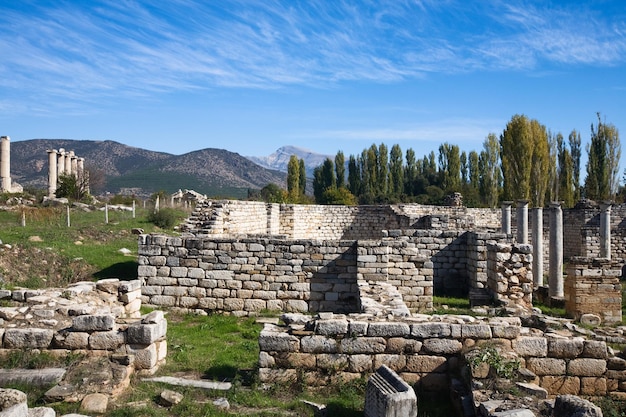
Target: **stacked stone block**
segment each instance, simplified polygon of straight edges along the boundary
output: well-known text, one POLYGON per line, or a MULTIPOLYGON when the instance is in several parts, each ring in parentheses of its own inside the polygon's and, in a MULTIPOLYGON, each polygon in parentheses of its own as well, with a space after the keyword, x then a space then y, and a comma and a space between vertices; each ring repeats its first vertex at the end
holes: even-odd
POLYGON ((155 311, 145 316, 140 316, 141 298, 140 280, 120 281, 116 279, 105 279, 96 283, 86 282, 74 284, 62 290, 3 290, 1 294, 10 306, 0 308, 0 315, 4 327, 0 329, 0 348, 26 350, 38 349, 59 352, 78 352, 88 355, 111 355, 136 370, 146 373, 153 373, 164 360, 167 352, 166 335, 167 323, 162 312, 155 311))
POLYGON ((622 260, 612 260, 600 258, 592 259, 580 257, 573 257, 567 265, 566 270, 567 277, 564 284, 565 300, 565 307, 568 314, 577 320, 584 314, 594 314, 599 316, 604 323, 620 323, 622 319, 622 300, 620 279, 623 265, 622 260))
POLYGON ((528 312, 532 309, 533 278, 532 273, 532 246, 525 244, 500 244, 487 244, 488 287, 494 299, 498 304, 528 312))
MULTIPOLYGON (((484 346, 495 346, 504 358, 515 360, 535 374, 533 382, 547 390, 550 395, 565 394, 598 396, 610 394, 621 399, 626 389, 626 360, 610 355, 606 342, 533 331, 522 327, 518 317, 509 317, 477 319, 465 316, 432 317, 419 315, 396 321, 370 321, 371 316, 361 315, 348 316, 325 314, 315 319, 309 318, 295 319, 291 317, 281 326, 266 324, 260 336, 259 376, 262 382, 291 382, 298 381, 313 385, 325 385, 359 378, 370 374, 384 364, 397 373, 403 380, 416 387, 426 390, 448 390, 451 377, 465 364, 465 356, 484 346)), ((473 377, 480 379, 490 377, 488 368, 473 368, 473 377)))

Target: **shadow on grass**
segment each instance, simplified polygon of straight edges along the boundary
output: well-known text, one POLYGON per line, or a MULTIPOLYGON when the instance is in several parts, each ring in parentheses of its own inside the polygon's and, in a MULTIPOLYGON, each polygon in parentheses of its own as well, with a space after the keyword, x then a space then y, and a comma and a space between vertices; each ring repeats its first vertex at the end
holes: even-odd
POLYGON ((219 365, 217 366, 213 366, 205 371, 203 377, 205 379, 224 381, 233 381, 239 372, 238 368, 228 365, 219 365))
POLYGON ((352 408, 350 408, 342 404, 333 402, 332 401, 327 404, 327 415, 331 416, 346 417, 363 417, 363 410, 359 410, 352 408))
POLYGON ((94 276, 99 279, 112 278, 117 278, 121 280, 132 280, 137 279, 137 273, 138 265, 137 261, 128 261, 114 264, 95 273, 94 276))

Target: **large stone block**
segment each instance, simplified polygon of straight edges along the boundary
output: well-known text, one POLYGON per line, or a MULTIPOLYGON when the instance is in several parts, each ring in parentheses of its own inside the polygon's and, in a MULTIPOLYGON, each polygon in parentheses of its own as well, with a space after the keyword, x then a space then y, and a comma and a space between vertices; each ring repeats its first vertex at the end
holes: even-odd
POLYGON ((110 315, 82 315, 73 318, 72 322, 72 326, 73 330, 78 331, 84 331, 88 332, 95 331, 109 331, 114 329, 115 325, 115 318, 110 315))
POLYGON ((606 361, 602 359, 583 358, 579 358, 570 360, 568 364, 568 374, 575 376, 598 377, 603 375, 607 368, 606 365, 606 361))
POLYGON ((405 336, 409 335, 410 331, 409 325, 405 323, 391 322, 374 322, 369 324, 367 332, 367 336, 377 337, 375 336, 386 337, 390 337, 405 336))
POLYGON ((331 319, 329 320, 319 320, 316 322, 315 331, 317 334, 324 335, 342 335, 347 333, 348 329, 348 321, 344 319, 331 319))
POLYGON ((314 335, 312 336, 305 336, 301 339, 300 344, 302 352, 311 353, 338 353, 338 345, 337 340, 323 336, 319 335, 314 335))
POLYGON ((512 345, 514 352, 523 357, 547 357, 548 345, 546 338, 542 337, 537 337, 529 336, 527 337, 521 337, 512 341, 512 345))
POLYGON ((364 412, 365 417, 417 417, 417 398, 412 387, 400 378, 394 371, 383 365, 369 378, 366 390, 366 394, 364 412))
POLYGON ((12 328, 6 330, 4 334, 4 347, 10 349, 44 349, 49 347, 52 341, 54 333, 53 330, 47 329, 38 329, 34 328, 26 329, 16 329, 12 328))
POLYGON ((568 339, 562 338, 549 338, 548 341, 548 356, 558 358, 573 358, 577 357, 581 355, 583 351, 583 339, 581 338, 568 339))
POLYGON ((62 331, 54 334, 53 340, 53 345, 58 348, 71 350, 84 349, 88 348, 89 338, 89 333, 85 332, 74 332, 62 331))
POLYGON ((418 373, 429 373, 434 372, 443 373, 447 372, 447 361, 446 357, 441 356, 419 355, 407 356, 406 367, 407 371, 418 373))
POLYGON ((143 345, 134 345, 130 344, 132 345, 127 345, 129 353, 135 355, 134 365, 136 369, 141 370, 153 370, 158 363, 158 355, 157 348, 156 344, 151 344, 147 346, 143 345))
POLYGON ((546 389, 549 395, 558 395, 562 394, 579 395, 580 391, 580 378, 572 376, 542 376, 540 386, 546 389))
POLYGON ((89 337, 89 348, 96 350, 114 350, 122 346, 125 342, 125 336, 124 332, 118 331, 111 331, 107 332, 96 332, 92 333, 89 337))
POLYGON ((277 329, 275 325, 266 324, 264 329, 261 332, 259 338, 259 346, 261 351, 272 352, 297 352, 300 348, 300 341, 297 337, 277 329))
POLYGON ((386 342, 384 338, 380 337, 352 337, 350 338, 343 338, 340 344, 342 352, 350 354, 372 354, 385 352, 386 348, 386 342))
POLYGON ((424 339, 433 338, 450 337, 451 333, 450 323, 419 323, 411 325, 411 335, 417 338, 424 339))
POLYGON ((423 341, 422 350, 435 354, 441 354, 448 355, 455 354, 461 351, 462 347, 462 343, 455 339, 440 339, 427 339, 423 341))
POLYGON ((562 359, 552 358, 529 358, 526 362, 526 367, 535 374, 539 376, 552 375, 566 375, 566 361, 562 359))
POLYGON ((131 344, 142 345, 147 345, 152 343, 165 337, 167 330, 167 321, 163 319, 156 323, 144 323, 140 322, 129 325, 127 331, 127 342, 131 344))

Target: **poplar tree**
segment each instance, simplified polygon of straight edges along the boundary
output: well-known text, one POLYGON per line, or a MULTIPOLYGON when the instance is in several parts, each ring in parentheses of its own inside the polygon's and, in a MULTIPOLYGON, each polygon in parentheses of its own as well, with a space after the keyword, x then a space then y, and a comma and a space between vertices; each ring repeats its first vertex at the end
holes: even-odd
POLYGON ((356 196, 360 195, 361 191, 361 175, 358 161, 356 157, 350 154, 348 165, 348 188, 352 194, 356 196))
POLYGON ((306 191, 306 182, 307 184, 306 170, 305 163, 303 159, 299 159, 299 190, 301 195, 305 195, 306 191))
POLYGON ((389 168, 390 186, 389 192, 393 195, 398 196, 403 193, 404 184, 403 159, 402 150, 398 144, 394 144, 391 149, 390 153, 389 168))
POLYGON ((479 178, 479 185, 480 192, 484 199, 484 203, 489 207, 494 208, 498 205, 500 187, 502 180, 501 167, 500 162, 501 158, 500 153, 500 147, 497 136, 493 133, 489 133, 483 144, 483 149, 480 154, 479 159, 479 169, 480 173, 479 178))
POLYGON ((404 175, 404 191, 406 195, 411 196, 415 195, 415 184, 417 173, 417 166, 415 154, 414 150, 410 147, 406 152, 405 158, 406 160, 406 165, 404 175))
POLYGON ((514 115, 506 127, 500 138, 502 169, 504 184, 504 194, 506 199, 524 199, 531 200, 533 207, 543 207, 548 184, 549 156, 549 148, 546 128, 534 119, 530 121, 525 115, 514 115))
POLYGON ((439 164, 441 176, 441 188, 446 191, 458 191, 460 188, 460 171, 461 167, 460 154, 460 148, 456 145, 452 145, 445 143, 439 147, 439 164))
POLYGON ((581 164, 581 135, 574 129, 570 134, 568 139, 569 145, 572 161, 572 173, 574 188, 574 202, 580 200, 581 196, 581 186, 580 182, 581 164))
POLYGON ((379 196, 387 196, 389 191, 389 169, 388 162, 389 154, 387 146, 383 143, 381 143, 378 149, 377 172, 377 188, 379 196))
POLYGON ((300 190, 300 164, 298 159, 296 155, 291 155, 288 162, 287 173, 287 186, 288 192, 290 197, 295 198, 299 197, 301 193, 300 190))
POLYGON ((603 123, 599 113, 597 113, 598 121, 597 126, 591 125, 591 140, 586 149, 588 154, 587 173, 585 184, 585 193, 588 198, 596 200, 605 200, 614 198, 617 193, 619 182, 618 174, 619 166, 619 161, 621 154, 621 145, 619 139, 619 134, 614 125, 603 123))
POLYGON ((342 151, 338 151, 335 157, 335 162, 336 184, 337 188, 341 188, 345 186, 345 159, 344 155, 342 151))

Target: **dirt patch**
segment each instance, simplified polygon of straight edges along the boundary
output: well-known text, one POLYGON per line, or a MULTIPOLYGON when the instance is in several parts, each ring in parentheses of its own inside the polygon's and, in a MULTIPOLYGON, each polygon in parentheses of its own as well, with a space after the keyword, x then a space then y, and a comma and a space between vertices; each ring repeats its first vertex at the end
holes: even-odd
POLYGON ((0 246, 0 285, 5 285, 21 286, 30 288, 53 287, 63 287, 71 283, 86 280, 90 280, 97 269, 81 259, 73 259, 60 255, 52 249, 45 249, 33 247, 24 247, 19 245, 9 246, 0 246))

